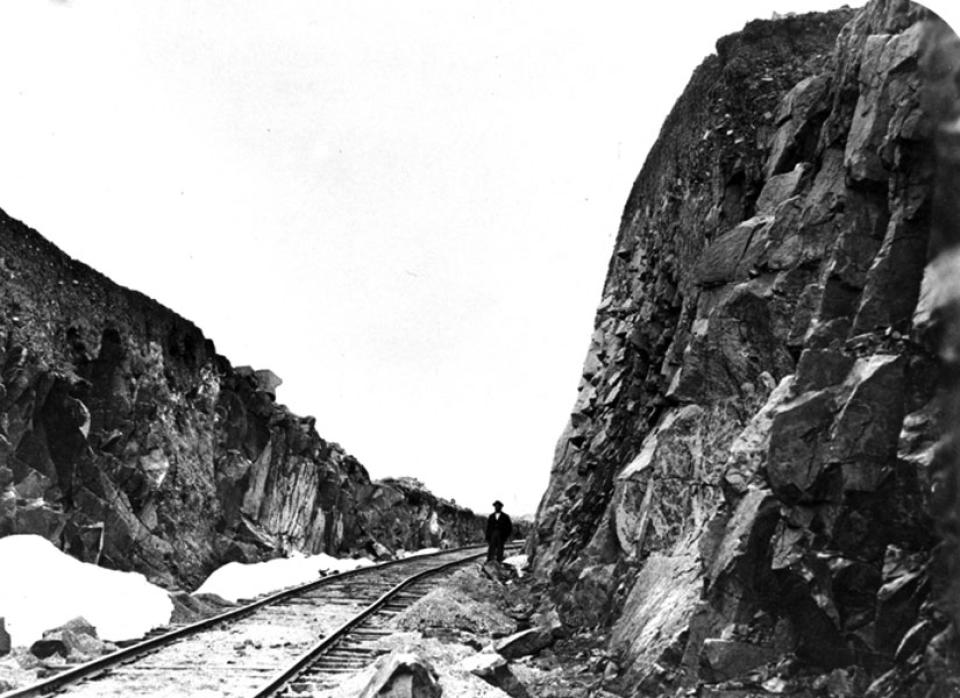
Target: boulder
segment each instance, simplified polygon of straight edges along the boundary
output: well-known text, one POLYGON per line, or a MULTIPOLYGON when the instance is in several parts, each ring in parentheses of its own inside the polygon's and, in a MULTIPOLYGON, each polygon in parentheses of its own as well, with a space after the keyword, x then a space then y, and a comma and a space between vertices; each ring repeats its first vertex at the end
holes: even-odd
POLYGON ((63 625, 45 632, 57 632, 66 630, 78 634, 94 638, 98 637, 97 629, 91 623, 81 616, 72 619, 63 625))
POLYGON ((499 640, 494 645, 494 649, 502 656, 509 660, 535 654, 553 644, 555 638, 553 630, 548 627, 537 627, 524 630, 499 640))
POLYGON ((630 658, 634 668, 642 678, 658 671, 657 666, 662 655, 676 644, 676 639, 689 631, 691 621, 700 603, 703 591, 700 554, 697 550, 688 548, 669 556, 655 552, 650 555, 639 572, 624 604, 623 610, 612 630, 611 646, 630 658))
POLYGON ((189 624, 224 612, 237 605, 217 595, 208 593, 192 593, 182 592, 170 592, 169 596, 173 606, 170 620, 170 624, 189 624))
POLYGON ((55 654, 64 657, 71 655, 79 655, 83 657, 93 657, 102 654, 104 650, 104 643, 98 638, 96 629, 82 617, 78 617, 59 627, 51 630, 45 631, 42 638, 31 645, 30 652, 42 660, 55 654))
POLYGON ((775 659, 776 655, 772 648, 760 646, 740 641, 717 639, 706 639, 703 645, 702 659, 714 681, 725 681, 742 675, 775 659))
POLYGON ((45 659, 57 655, 65 658, 72 654, 87 657, 95 656, 101 653, 103 646, 101 642, 88 636, 65 630, 45 633, 43 638, 34 642, 30 648, 30 653, 40 659, 45 659))
POLYGON ((482 652, 467 658, 459 663, 459 668, 472 673, 513 698, 529 698, 530 694, 509 668, 507 660, 499 654, 491 652, 482 652))
POLYGON ((415 654, 396 651, 378 661, 378 668, 371 679, 360 693, 358 698, 439 698, 442 694, 442 689, 438 682, 437 672, 426 660, 415 654))
POLYGON ((506 659, 498 653, 485 651, 470 656, 466 658, 459 663, 459 668, 484 678, 491 675, 496 670, 502 667, 506 667, 508 663, 506 659))

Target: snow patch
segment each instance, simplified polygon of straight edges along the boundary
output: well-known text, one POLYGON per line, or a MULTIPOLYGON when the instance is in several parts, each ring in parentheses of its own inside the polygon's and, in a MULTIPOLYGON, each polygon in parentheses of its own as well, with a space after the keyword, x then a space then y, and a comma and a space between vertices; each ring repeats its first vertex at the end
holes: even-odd
POLYGON ((313 581, 327 574, 347 571, 373 564, 370 559, 339 559, 325 554, 307 555, 294 551, 290 556, 257 563, 247 563, 231 562, 215 570, 194 593, 211 593, 233 602, 243 599, 250 599, 275 591, 313 581))
POLYGON ((528 566, 528 556, 525 554, 518 554, 505 558, 504 564, 512 565, 517 571, 519 577, 522 578, 528 566))
POLYGON ((95 626, 101 639, 116 641, 140 637, 152 628, 169 623, 173 607, 166 590, 150 583, 139 573, 110 570, 78 560, 62 552, 46 539, 36 535, 13 535, 0 538, 0 615, 4 618, 14 646, 28 645, 41 638, 44 631, 55 628, 80 615, 95 626))

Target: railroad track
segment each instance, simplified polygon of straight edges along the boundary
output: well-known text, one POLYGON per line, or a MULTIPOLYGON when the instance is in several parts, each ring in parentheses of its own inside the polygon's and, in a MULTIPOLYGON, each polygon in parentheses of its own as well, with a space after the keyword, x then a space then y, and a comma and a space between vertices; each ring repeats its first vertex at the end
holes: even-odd
POLYGON ((31 698, 53 694, 75 697, 118 698, 132 696, 237 696, 263 698, 270 696, 308 696, 336 686, 345 675, 362 669, 383 653, 377 641, 396 632, 387 627, 391 618, 436 587, 437 577, 452 573, 485 555, 485 548, 474 546, 414 557, 337 574, 279 592, 220 615, 164 633, 70 669, 35 684, 2 694, 0 698, 31 698))

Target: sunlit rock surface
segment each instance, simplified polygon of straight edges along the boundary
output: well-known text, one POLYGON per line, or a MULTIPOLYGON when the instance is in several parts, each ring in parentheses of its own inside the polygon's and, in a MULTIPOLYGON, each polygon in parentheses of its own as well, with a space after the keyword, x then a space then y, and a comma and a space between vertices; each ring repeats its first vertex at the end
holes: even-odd
POLYGON ((0 212, 0 534, 37 533, 81 560, 114 568, 138 570, 163 583, 196 585, 213 569, 229 561, 253 561, 295 549, 308 553, 377 552, 454 544, 482 538, 482 521, 467 510, 434 496, 414 481, 372 482, 363 466, 337 444, 319 437, 312 418, 297 417, 274 400, 281 379, 269 370, 234 369, 197 327, 149 298, 123 288, 67 256, 35 232, 0 212))
MULTIPOLYGON (((943 325, 935 283, 922 284, 938 200, 960 200, 960 177, 935 196, 933 135, 940 117, 929 103, 957 118, 960 60, 956 37, 924 21, 934 19, 924 8, 897 0, 873 0, 865 8, 752 22, 740 33, 723 38, 697 71, 666 121, 627 201, 570 422, 558 443, 549 487, 540 504, 531 548, 534 574, 568 625, 611 627, 613 647, 627 671, 623 686, 644 695, 672 695, 680 687, 729 681, 782 693, 833 680, 874 696, 958 690, 956 635, 949 622, 958 596, 944 587, 960 568, 960 557, 938 545, 938 535, 955 536, 957 473, 936 459, 940 339, 960 325, 943 325), (777 664, 792 654, 801 664, 777 664)), ((958 215, 942 230, 960 230, 958 215)), ((933 271, 951 277, 943 260, 933 271)))

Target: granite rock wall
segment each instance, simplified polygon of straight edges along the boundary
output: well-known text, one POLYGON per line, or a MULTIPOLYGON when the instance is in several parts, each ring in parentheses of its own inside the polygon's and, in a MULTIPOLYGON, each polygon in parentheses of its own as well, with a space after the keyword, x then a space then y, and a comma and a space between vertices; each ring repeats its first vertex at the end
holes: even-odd
POLYGON ((195 585, 217 565, 234 560, 251 561, 297 549, 308 552, 389 554, 392 549, 458 544, 482 538, 482 521, 471 512, 436 497, 415 483, 373 482, 364 467, 337 444, 319 437, 312 418, 297 417, 275 401, 279 379, 272 372, 232 367, 196 326, 145 296, 119 286, 67 256, 33 230, 0 213, 0 534, 33 533, 44 536, 78 558, 114 568, 136 570, 169 585, 195 585))
POLYGON ((627 201, 571 418, 560 440, 530 546, 537 580, 569 626, 607 628, 624 672, 618 685, 628 695, 663 695, 701 683, 705 690, 820 690, 830 681, 849 684, 851 695, 905 695, 902 690, 956 690, 955 604, 946 603, 949 557, 941 540, 958 514, 944 514, 956 497, 957 478, 935 446, 941 435, 943 313, 935 310, 931 238, 939 240, 935 211, 956 206, 957 182, 937 173, 934 143, 940 119, 930 101, 956 118, 958 61, 955 36, 921 6, 897 0, 873 0, 863 8, 758 21, 717 42, 717 53, 704 60, 666 120, 627 201))

